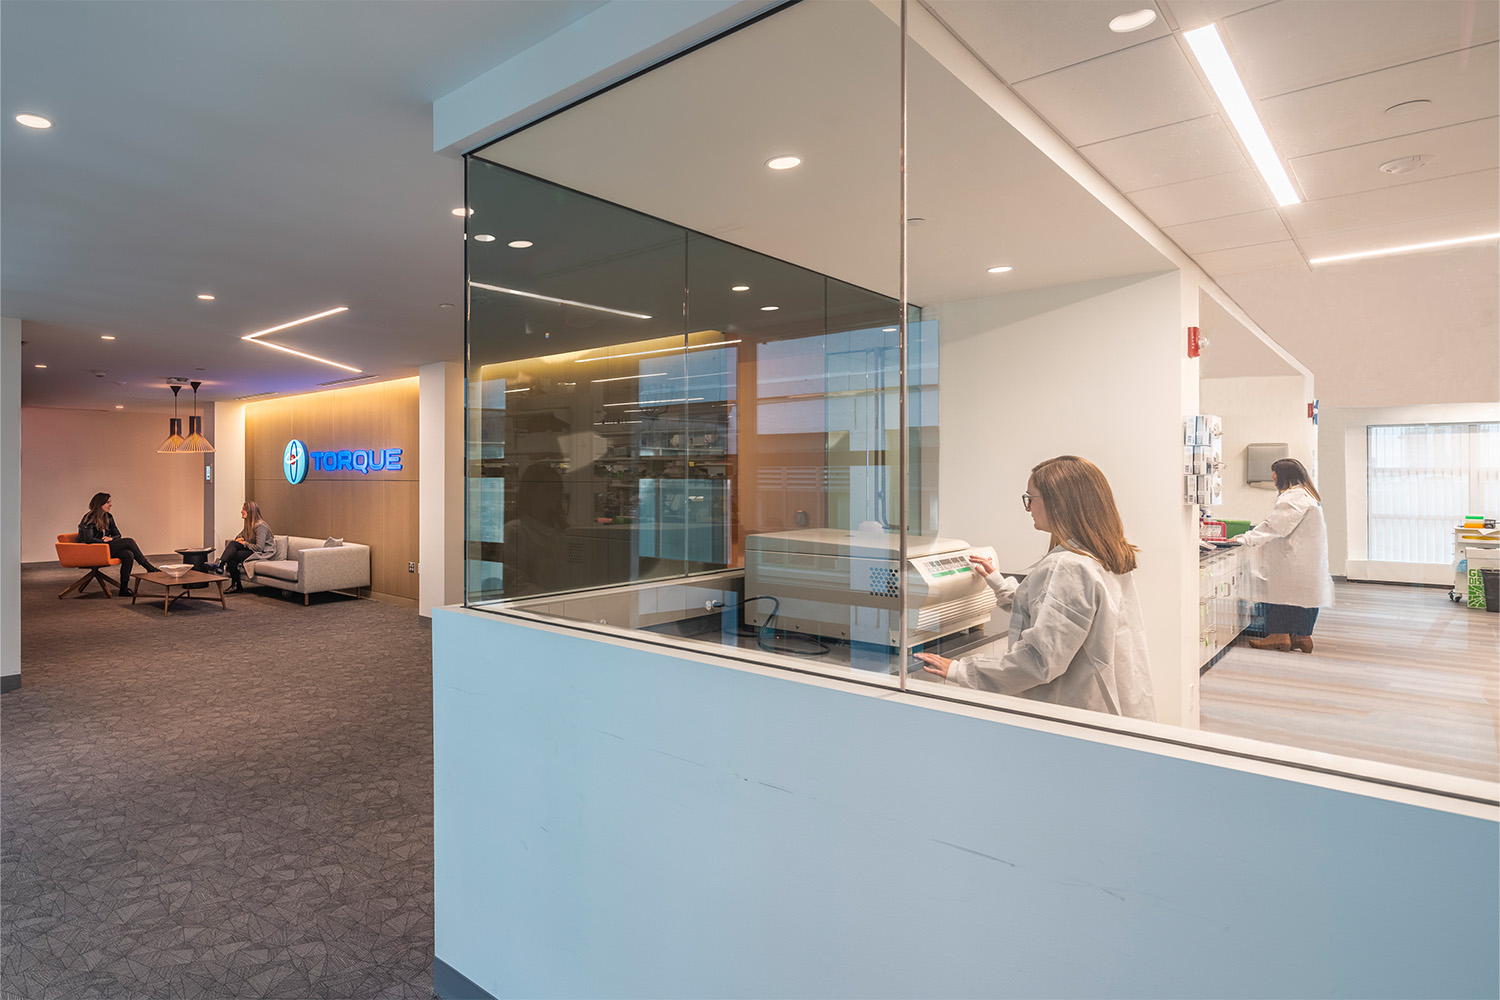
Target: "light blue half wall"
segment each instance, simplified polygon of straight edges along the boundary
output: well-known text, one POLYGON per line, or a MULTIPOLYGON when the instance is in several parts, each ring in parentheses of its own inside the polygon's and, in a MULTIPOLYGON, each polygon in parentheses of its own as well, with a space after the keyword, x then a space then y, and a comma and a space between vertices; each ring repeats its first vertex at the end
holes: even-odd
POLYGON ((535 628, 475 612, 434 612, 436 957, 496 997, 1496 997, 1500 842, 1493 822, 1010 725, 848 687, 722 666, 535 628))

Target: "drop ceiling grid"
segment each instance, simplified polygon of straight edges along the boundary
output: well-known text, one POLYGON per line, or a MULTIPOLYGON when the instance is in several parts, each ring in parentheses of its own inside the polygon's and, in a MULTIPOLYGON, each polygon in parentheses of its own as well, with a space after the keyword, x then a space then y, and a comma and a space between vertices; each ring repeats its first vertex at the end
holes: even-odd
POLYGON ((1163 17, 1141 30, 1124 34, 1110 31, 1107 24, 1114 15, 1154 5, 1148 2, 1124 5, 1118 0, 1010 0, 1004 3, 976 3, 971 0, 929 0, 927 7, 1010 85, 1168 35, 1163 17))
POLYGON ((1390 138, 1290 159, 1288 165, 1306 198, 1313 201, 1336 196, 1397 186, 1414 182, 1484 170, 1495 166, 1500 140, 1496 117, 1390 138), (1381 172, 1380 165, 1392 160, 1415 155, 1429 156, 1430 160, 1411 173, 1395 174, 1381 172))
POLYGON ((1214 113, 1216 106, 1176 38, 1168 36, 1068 67, 1016 84, 1013 89, 1037 110, 1076 148, 1214 113))
POLYGON ((1406 3, 1383 0, 1344 0, 1338 3, 1313 3, 1282 0, 1224 18, 1220 30, 1253 99, 1265 99, 1494 41, 1500 37, 1500 4, 1464 0, 1427 0, 1406 3))
POLYGON ((1500 89, 1494 85, 1500 70, 1500 43, 1489 44, 1298 91, 1259 102, 1264 123, 1280 156, 1287 159, 1500 115, 1500 89), (1407 113, 1387 114, 1387 108, 1423 99, 1431 103, 1407 113))

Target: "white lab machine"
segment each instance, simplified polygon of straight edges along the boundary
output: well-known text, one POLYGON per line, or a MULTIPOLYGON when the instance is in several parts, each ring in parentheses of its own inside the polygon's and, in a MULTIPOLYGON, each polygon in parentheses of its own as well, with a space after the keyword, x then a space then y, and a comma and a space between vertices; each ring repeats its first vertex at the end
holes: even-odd
MULTIPOLYGON (((899 556, 899 538, 893 533, 824 528, 752 534, 745 539, 746 623, 816 636, 889 646, 899 643, 897 560, 899 556)), ((907 556, 908 604, 908 643, 916 645, 987 623, 996 605, 995 595, 966 557, 972 553, 995 559, 993 548, 971 548, 965 541, 931 536, 909 536, 907 556)))

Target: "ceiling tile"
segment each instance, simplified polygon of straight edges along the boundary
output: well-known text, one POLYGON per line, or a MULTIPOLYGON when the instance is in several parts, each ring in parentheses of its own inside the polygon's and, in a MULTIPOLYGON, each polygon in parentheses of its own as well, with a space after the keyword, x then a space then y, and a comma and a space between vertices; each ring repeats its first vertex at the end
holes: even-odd
POLYGON ((1294 236, 1302 238, 1355 230, 1375 224, 1395 224, 1453 215, 1472 210, 1488 210, 1492 217, 1500 210, 1500 170, 1492 169, 1288 206, 1281 212, 1294 236))
POLYGON ((1334 3, 1283 1, 1229 16, 1219 25, 1252 98, 1262 99, 1497 40, 1500 35, 1500 5, 1484 0, 1425 0, 1414 4, 1381 0, 1344 0, 1334 3))
POLYGON ((1500 378, 1500 353, 1495 350, 1496 304, 1500 299, 1500 262, 1494 245, 1382 258, 1305 269, 1250 272, 1222 279, 1221 285, 1267 333, 1315 373, 1317 393, 1326 406, 1368 406, 1493 401, 1500 378), (1391 289, 1421 289, 1420 293, 1393 295, 1391 289))
POLYGON ((1174 37, 1166 37, 1040 76, 1016 85, 1014 89, 1075 145, 1082 146, 1213 113, 1216 108, 1174 37))
POLYGON ((1307 259, 1353 253, 1497 233, 1497 222, 1495 210, 1478 209, 1449 216, 1389 223, 1336 233, 1305 238, 1300 242, 1307 259))
POLYGON ((1145 28, 1120 35, 1107 28, 1112 17, 1154 6, 1149 0, 1072 0, 1063 4, 1053 0, 1007 0, 978 3, 967 0, 930 0, 928 6, 971 48, 1007 82, 1014 83, 1167 35, 1168 29, 1162 16, 1145 28))
POLYGON ((1231 16, 1274 0, 1171 0, 1160 4, 1172 18, 1178 30, 1191 31, 1231 16))
POLYGON ((1294 243, 1288 240, 1271 243, 1216 251, 1194 255, 1194 260, 1215 278, 1225 275, 1284 268, 1305 269, 1307 265, 1294 243))
POLYGON ((1305 198, 1315 200, 1488 169, 1496 165, 1500 136, 1496 117, 1485 119, 1291 159, 1288 163, 1305 198), (1399 158, 1418 154, 1430 156, 1431 160, 1409 174, 1388 174, 1379 169, 1380 164, 1399 158))
POLYGON ((1500 69, 1500 42, 1456 52, 1287 94, 1260 102, 1261 116, 1280 156, 1290 158, 1498 115, 1500 111, 1500 89, 1495 85, 1500 69), (1428 107, 1412 113, 1387 115, 1386 108, 1419 99, 1432 101, 1428 107))
POLYGON ((1268 244, 1289 239, 1289 234, 1278 213, 1273 208, 1260 211, 1212 219, 1164 229, 1165 234, 1190 255, 1213 251, 1268 244))
POLYGON ((1219 116, 1213 114, 1083 147, 1080 151, 1121 191, 1130 192, 1236 171, 1247 167, 1245 158, 1226 124, 1219 116))
POLYGON ((1128 197, 1160 227, 1178 226, 1187 223, 1274 207, 1274 202, 1257 171, 1247 167, 1240 170, 1132 192, 1128 197))

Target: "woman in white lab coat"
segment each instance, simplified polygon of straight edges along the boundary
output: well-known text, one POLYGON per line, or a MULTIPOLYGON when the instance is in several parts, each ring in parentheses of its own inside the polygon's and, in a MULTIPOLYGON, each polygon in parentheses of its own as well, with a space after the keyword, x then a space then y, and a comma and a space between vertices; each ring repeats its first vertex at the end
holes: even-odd
POLYGON ((1063 456, 1036 465, 1021 498, 1037 530, 1050 533, 1051 549, 1020 582, 1001 576, 986 558, 970 557, 999 596, 1013 598, 1008 648, 1003 656, 973 655, 951 660, 932 654, 917 654, 925 669, 955 684, 1153 721, 1155 710, 1141 609, 1133 577, 1137 549, 1127 541, 1109 484, 1096 465, 1075 456, 1063 456))
POLYGON ((1266 604, 1266 638, 1249 640, 1255 648, 1312 653, 1313 645, 1311 637, 1319 608, 1333 605, 1333 592, 1328 560, 1326 526, 1319 496, 1304 466, 1296 459, 1281 459, 1271 465, 1278 495, 1270 515, 1259 526, 1235 539, 1252 550, 1249 566, 1252 596, 1266 604))

